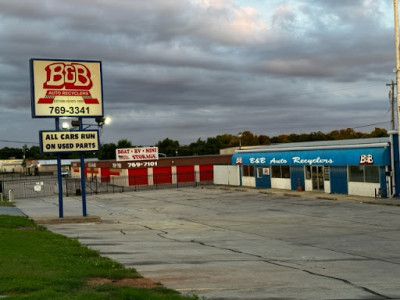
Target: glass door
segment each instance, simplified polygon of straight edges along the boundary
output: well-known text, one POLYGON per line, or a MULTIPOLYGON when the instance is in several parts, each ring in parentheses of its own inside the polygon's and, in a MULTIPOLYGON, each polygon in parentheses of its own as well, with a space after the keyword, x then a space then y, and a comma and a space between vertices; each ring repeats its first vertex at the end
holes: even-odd
POLYGON ((322 191, 324 191, 324 167, 322 166, 313 166, 311 167, 312 181, 312 186, 313 190, 322 191))

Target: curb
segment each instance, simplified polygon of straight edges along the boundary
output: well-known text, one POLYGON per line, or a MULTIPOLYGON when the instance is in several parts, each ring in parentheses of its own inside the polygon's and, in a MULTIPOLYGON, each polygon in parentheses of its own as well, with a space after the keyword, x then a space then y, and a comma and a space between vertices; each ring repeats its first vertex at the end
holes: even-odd
POLYGON ((100 216, 88 216, 86 217, 80 216, 78 217, 74 217, 54 218, 33 218, 33 221, 37 224, 42 224, 40 225, 47 224, 62 224, 83 223, 97 223, 102 221, 100 216))
POLYGON ((348 195, 326 194, 326 195, 316 192, 302 192, 286 190, 265 189, 261 189, 249 187, 225 186, 226 185, 217 186, 215 185, 211 188, 217 188, 227 190, 231 190, 247 192, 256 192, 268 195, 272 195, 292 197, 306 197, 324 200, 343 201, 354 201, 365 204, 379 205, 392 206, 396 206, 400 207, 400 198, 390 199, 390 198, 386 200, 382 198, 363 197, 363 196, 348 195))

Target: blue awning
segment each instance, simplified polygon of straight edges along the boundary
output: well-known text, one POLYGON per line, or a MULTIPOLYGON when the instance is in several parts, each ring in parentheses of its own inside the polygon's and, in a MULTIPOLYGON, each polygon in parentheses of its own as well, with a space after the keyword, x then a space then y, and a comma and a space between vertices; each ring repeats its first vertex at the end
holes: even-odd
POLYGON ((232 157, 232 164, 257 165, 342 165, 358 165, 363 164, 384 166, 386 165, 390 165, 390 152, 388 147, 379 147, 375 148, 363 148, 341 149, 301 150, 264 152, 242 152, 235 153, 232 157))

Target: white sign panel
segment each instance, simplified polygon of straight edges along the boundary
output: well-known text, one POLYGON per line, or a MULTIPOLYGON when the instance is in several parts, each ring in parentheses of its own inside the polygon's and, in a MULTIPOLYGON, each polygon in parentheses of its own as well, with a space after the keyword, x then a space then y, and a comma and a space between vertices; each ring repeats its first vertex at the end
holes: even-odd
POLYGON ((101 61, 73 61, 30 59, 31 79, 32 107, 32 117, 90 117, 103 116, 102 84, 101 61))
POLYGON ((42 153, 49 153, 72 152, 93 152, 99 150, 99 135, 97 130, 90 131, 88 130, 86 131, 40 131, 40 144, 42 153))
POLYGON ((133 161, 154 160, 158 160, 158 147, 141 147, 139 148, 126 148, 116 149, 116 160, 119 161, 133 161))

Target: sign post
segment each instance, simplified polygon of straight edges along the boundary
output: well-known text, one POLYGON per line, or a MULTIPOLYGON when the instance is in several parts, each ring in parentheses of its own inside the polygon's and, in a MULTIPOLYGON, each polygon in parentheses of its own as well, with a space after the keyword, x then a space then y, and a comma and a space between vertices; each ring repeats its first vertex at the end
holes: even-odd
POLYGON ((41 153, 57 153, 58 192, 59 196, 59 217, 63 219, 63 194, 61 170, 61 153, 79 152, 81 164, 81 191, 83 216, 87 217, 86 204, 86 196, 84 162, 84 152, 93 152, 99 150, 99 130, 84 130, 83 125, 83 118, 96 118, 104 116, 103 109, 102 68, 100 61, 30 59, 30 65, 32 118, 55 118, 55 131, 39 131, 41 153), (76 117, 79 121, 79 130, 60 131, 59 117, 76 117))
MULTIPOLYGON (((61 157, 60 153, 57 153, 57 179, 58 185, 59 205, 59 218, 63 218, 63 189, 62 185, 61 166, 61 157)), ((57 116, 55 119, 55 126, 56 130, 59 130, 59 119, 57 116)))
MULTIPOLYGON (((86 192, 85 175, 85 171, 84 154, 82 153, 80 154, 81 176, 81 185, 82 205, 82 213, 85 218, 87 216, 86 199, 86 192)), ((82 130, 83 130, 82 119, 80 116, 79 121, 79 129, 82 130)))

